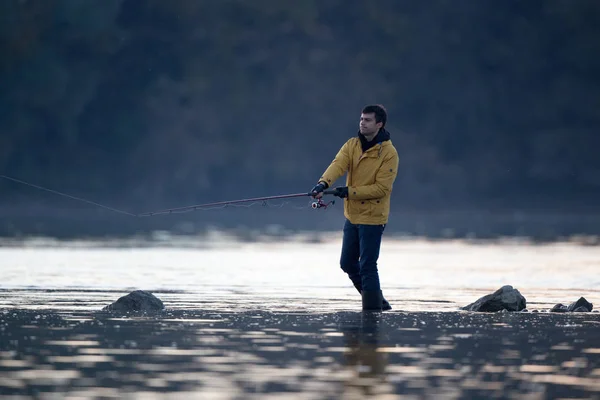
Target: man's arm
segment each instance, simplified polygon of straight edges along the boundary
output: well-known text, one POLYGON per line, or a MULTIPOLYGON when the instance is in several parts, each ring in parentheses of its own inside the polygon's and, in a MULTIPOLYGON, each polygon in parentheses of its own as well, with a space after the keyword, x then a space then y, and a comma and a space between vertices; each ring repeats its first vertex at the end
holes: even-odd
POLYGON ((350 162, 350 139, 341 147, 334 159, 318 181, 320 184, 321 182, 325 183, 326 187, 329 187, 338 179, 345 173, 348 171, 350 162))
POLYGON ((347 188, 348 190, 348 198, 354 200, 366 200, 383 198, 391 192, 393 184, 396 178, 399 161, 398 153, 395 151, 385 158, 383 163, 376 175, 375 184, 347 188))

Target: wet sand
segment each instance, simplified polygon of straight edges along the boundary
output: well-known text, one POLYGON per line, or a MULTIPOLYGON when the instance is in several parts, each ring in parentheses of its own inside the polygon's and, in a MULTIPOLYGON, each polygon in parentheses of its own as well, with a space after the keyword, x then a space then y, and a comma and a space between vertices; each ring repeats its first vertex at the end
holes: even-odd
POLYGON ((4 307, 0 313, 0 395, 9 398, 71 399, 78 398, 320 399, 460 399, 600 399, 600 313, 551 314, 544 312, 482 314, 455 311, 363 313, 359 311, 290 311, 291 305, 283 311, 271 311, 221 309, 215 304, 204 309, 174 309, 152 317, 116 317, 87 310, 31 309, 4 307))

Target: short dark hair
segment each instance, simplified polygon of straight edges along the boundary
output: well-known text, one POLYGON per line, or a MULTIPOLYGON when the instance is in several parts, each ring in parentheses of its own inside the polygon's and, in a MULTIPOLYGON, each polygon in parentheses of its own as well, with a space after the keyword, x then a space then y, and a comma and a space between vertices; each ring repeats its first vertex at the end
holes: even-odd
POLYGON ((362 113, 365 114, 369 114, 374 113, 375 117, 376 123, 382 122, 382 128, 386 126, 385 125, 387 121, 387 112, 384 106, 379 104, 375 105, 367 105, 367 106, 363 108, 362 113))

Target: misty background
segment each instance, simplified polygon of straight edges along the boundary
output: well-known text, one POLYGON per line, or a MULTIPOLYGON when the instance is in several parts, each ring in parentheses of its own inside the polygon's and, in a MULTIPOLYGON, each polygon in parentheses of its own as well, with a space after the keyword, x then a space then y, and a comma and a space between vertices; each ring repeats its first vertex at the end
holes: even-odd
MULTIPOLYGON (((563 235, 596 234, 600 231, 600 1, 592 0, 471 1, 335 0, 194 0, 4 0, 0 2, 0 173, 134 213, 207 202, 309 191, 344 142, 356 134, 361 107, 378 102, 388 108, 388 128, 401 159, 393 193, 389 231, 445 237, 465 236, 524 235, 553 238, 563 235)), ((237 208, 137 219, 0 179, 0 235, 44 234, 63 235, 122 234, 163 229, 192 233, 208 225, 262 227, 279 224, 286 229, 339 230, 343 222, 341 201, 328 210, 310 210, 306 199, 278 207, 237 208)))

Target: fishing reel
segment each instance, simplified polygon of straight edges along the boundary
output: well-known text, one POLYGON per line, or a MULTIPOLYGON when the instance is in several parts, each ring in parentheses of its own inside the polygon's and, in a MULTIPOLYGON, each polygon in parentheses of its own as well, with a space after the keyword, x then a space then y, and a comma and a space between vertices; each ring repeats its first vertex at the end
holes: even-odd
POLYGON ((321 208, 325 209, 330 205, 331 205, 335 204, 335 200, 334 202, 333 200, 326 203, 321 198, 316 201, 312 202, 311 206, 313 209, 317 209, 321 208))

